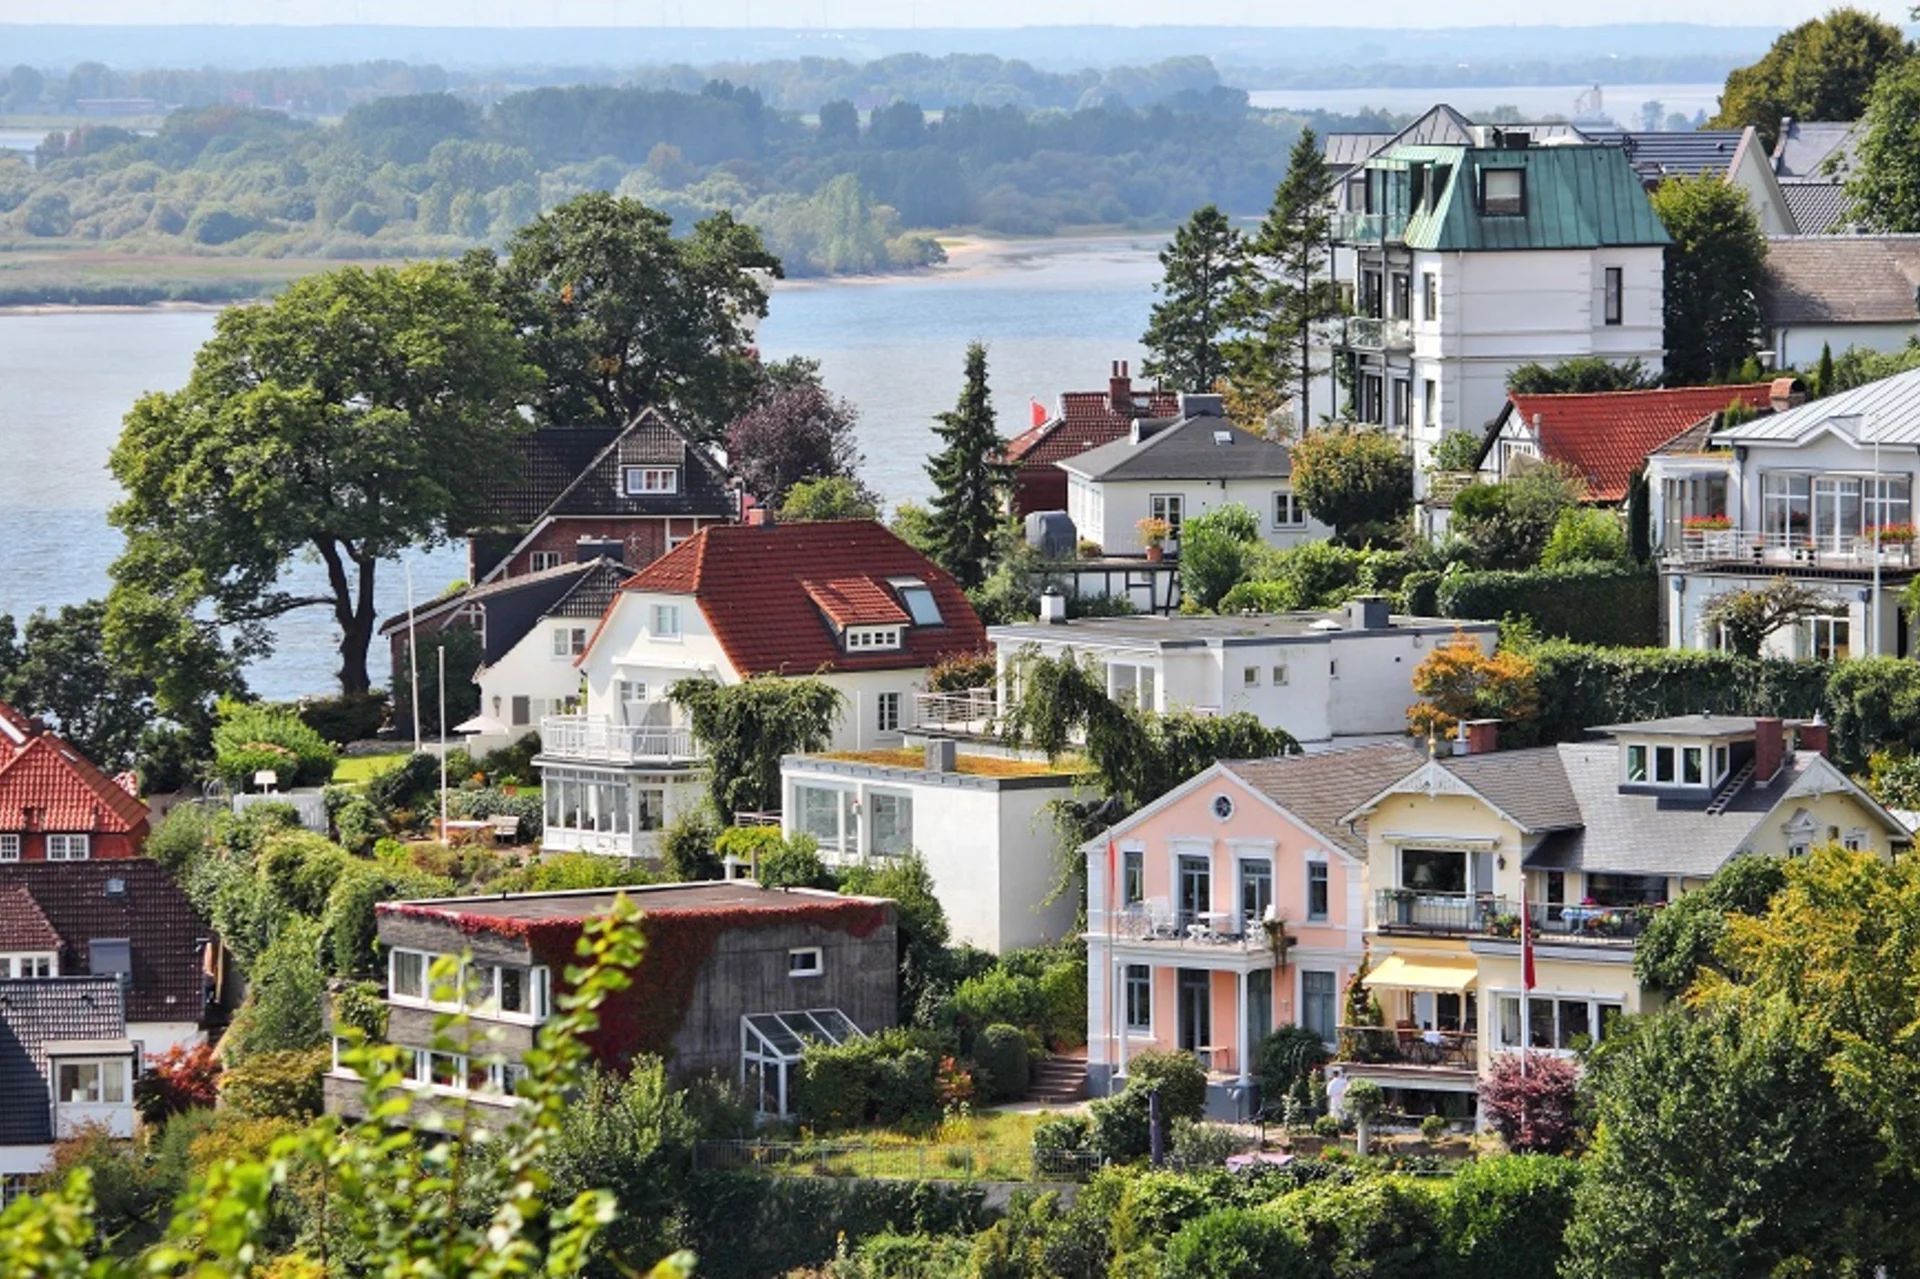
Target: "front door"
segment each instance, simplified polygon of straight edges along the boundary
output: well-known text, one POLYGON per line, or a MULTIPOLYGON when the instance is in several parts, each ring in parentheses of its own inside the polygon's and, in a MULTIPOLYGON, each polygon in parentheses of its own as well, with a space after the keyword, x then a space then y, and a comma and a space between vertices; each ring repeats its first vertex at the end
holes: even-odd
POLYGON ((1186 1052, 1213 1046, 1211 1023, 1211 975, 1207 971, 1183 969, 1178 971, 1177 991, 1178 1047, 1186 1052))

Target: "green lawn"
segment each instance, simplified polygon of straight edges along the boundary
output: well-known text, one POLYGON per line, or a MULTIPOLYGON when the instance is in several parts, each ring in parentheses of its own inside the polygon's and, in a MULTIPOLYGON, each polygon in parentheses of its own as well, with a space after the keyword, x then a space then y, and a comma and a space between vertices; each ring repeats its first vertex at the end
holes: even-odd
POLYGON ((336 784, 364 784, 376 775, 400 764, 410 756, 408 751, 341 758, 337 764, 332 780, 336 784))

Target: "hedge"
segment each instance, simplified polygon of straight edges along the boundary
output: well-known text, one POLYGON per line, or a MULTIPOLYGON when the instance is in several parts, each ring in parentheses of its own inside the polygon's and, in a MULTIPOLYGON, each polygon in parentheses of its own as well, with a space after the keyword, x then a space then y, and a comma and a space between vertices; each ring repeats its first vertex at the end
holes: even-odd
POLYGON ((706 1173, 693 1176, 679 1223, 684 1245, 698 1254, 700 1279, 756 1279, 821 1265, 833 1257, 842 1237, 850 1250, 865 1238, 880 1234, 972 1235, 988 1225, 984 1190, 964 1183, 776 1176, 747 1173, 706 1173))
POLYGON ((1029 1086, 1029 1052, 1025 1032, 1018 1027, 1002 1023, 988 1025, 975 1039, 973 1059, 985 1074, 984 1086, 990 1101, 1006 1101, 1024 1096, 1029 1086))
POLYGON ((1588 563, 1541 569, 1451 572, 1439 582, 1436 601, 1440 616, 1468 620, 1500 620, 1510 616, 1528 618, 1542 636, 1600 645, 1643 646, 1659 644, 1658 580, 1651 570, 1630 565, 1588 563))

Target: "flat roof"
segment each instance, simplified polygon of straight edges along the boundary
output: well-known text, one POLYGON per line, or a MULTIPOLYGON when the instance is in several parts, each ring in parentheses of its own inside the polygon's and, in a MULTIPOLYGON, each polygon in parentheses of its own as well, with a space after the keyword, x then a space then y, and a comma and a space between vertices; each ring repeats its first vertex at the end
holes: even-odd
MULTIPOLYGON (((1750 737, 1756 734, 1756 718, 1749 716, 1731 716, 1702 713, 1595 727, 1591 731, 1616 736, 1664 736, 1702 738, 1727 738, 1750 737)), ((1782 727, 1793 727, 1809 721, 1781 718, 1782 727)))
POLYGON ((444 911, 450 920, 461 915, 528 920, 576 919, 593 918, 611 913, 616 897, 624 895, 643 911, 651 913, 727 909, 788 909, 809 904, 829 905, 854 901, 877 902, 885 899, 847 896, 823 890, 766 888, 749 879, 676 884, 416 900, 381 904, 381 911, 404 907, 409 914, 444 911))
POLYGON ((1345 612, 1317 610, 1266 614, 1196 615, 1163 616, 1146 615, 1077 619, 1058 624, 1024 623, 988 628, 989 639, 1154 645, 1164 648, 1251 644, 1281 640, 1309 640, 1332 636, 1464 630, 1479 631, 1498 627, 1493 621, 1393 615, 1387 628, 1371 632, 1349 626, 1345 612))
MULTIPOLYGON (((1025 759, 959 752, 952 772, 962 775, 993 778, 1076 777, 1093 771, 1090 764, 1075 754, 1055 763, 1044 759, 1025 759)), ((925 749, 902 748, 887 750, 846 751, 823 752, 799 757, 809 761, 821 760, 860 764, 919 772, 937 772, 927 766, 925 749)))

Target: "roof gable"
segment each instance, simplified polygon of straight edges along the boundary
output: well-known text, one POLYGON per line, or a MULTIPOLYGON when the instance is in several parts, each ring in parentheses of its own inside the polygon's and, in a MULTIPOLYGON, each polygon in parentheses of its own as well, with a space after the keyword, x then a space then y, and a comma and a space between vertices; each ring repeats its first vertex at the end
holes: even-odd
POLYGON ((723 470, 708 452, 691 441, 660 410, 648 406, 582 469, 541 514, 545 517, 615 515, 686 515, 729 516, 735 510, 723 470), (623 475, 628 468, 676 470, 678 479, 673 492, 629 493, 623 475))
POLYGON ((1221 415, 1201 414, 1170 423, 1141 422, 1139 442, 1129 435, 1056 464, 1064 471, 1095 481, 1202 479, 1285 479, 1291 476, 1291 455, 1288 447, 1233 427, 1221 415))
POLYGON ((1521 429, 1537 443, 1541 458, 1571 467, 1585 479, 1589 502, 1624 503, 1633 476, 1648 456, 1692 426, 1737 402, 1759 411, 1770 405, 1771 383, 1740 386, 1697 387, 1582 394, 1510 395, 1508 407, 1490 428, 1483 457, 1504 430, 1521 429))
POLYGON ((1171 417, 1179 412, 1179 397, 1176 391, 1156 389, 1146 392, 1134 392, 1134 410, 1123 414, 1113 409, 1110 392, 1068 392, 1061 395, 1059 413, 1016 437, 1007 446, 1007 458, 1021 467, 1047 468, 1056 462, 1128 435, 1135 417, 1171 417))
POLYGON ((1389 797, 1396 794, 1457 795, 1479 800, 1503 820, 1526 834, 1578 827, 1582 820, 1554 747, 1543 747, 1510 751, 1494 751, 1482 755, 1433 757, 1352 809, 1341 820, 1352 821, 1365 817, 1389 797))
POLYGON ((14 745, 9 734, 0 739, 0 747, 11 748, 11 756, 0 752, 0 829, 21 830, 32 828, 73 833, 144 835, 148 821, 147 806, 54 733, 35 727, 22 744, 14 745))
POLYGON ((113 977, 59 977, 0 980, 0 1146, 44 1144, 52 1139, 46 1044, 60 1041, 125 1039, 126 1029, 119 982, 113 977))

